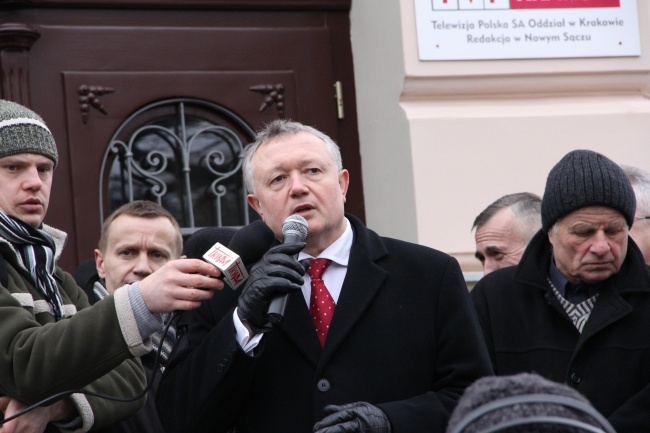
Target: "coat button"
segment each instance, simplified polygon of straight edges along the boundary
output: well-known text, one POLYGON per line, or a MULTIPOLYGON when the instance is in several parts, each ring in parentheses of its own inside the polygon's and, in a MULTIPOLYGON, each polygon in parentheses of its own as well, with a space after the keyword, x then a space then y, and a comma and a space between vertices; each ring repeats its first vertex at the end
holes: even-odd
POLYGON ((581 378, 577 373, 573 373, 570 378, 573 383, 577 385, 578 384, 581 382, 581 378))
POLYGON ((330 382, 326 379, 322 379, 318 381, 317 386, 318 390, 322 392, 326 392, 329 391, 330 387, 330 382))

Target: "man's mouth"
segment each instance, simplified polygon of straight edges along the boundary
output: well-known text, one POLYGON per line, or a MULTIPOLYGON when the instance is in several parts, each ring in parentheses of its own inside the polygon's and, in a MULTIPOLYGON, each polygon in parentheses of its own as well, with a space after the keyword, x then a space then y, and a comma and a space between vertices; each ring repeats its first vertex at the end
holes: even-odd
POLYGON ((586 264, 587 267, 592 269, 596 269, 601 268, 608 267, 614 264, 612 263, 614 262, 606 261, 605 262, 601 262, 591 263, 586 264))
POLYGON ((40 200, 36 199, 30 199, 22 202, 20 205, 23 209, 29 212, 36 212, 36 211, 40 212, 40 211, 43 207, 43 206, 40 200))
POLYGON ((310 205, 303 205, 295 208, 293 212, 295 214, 299 214, 305 212, 307 212, 314 209, 314 207, 310 205))

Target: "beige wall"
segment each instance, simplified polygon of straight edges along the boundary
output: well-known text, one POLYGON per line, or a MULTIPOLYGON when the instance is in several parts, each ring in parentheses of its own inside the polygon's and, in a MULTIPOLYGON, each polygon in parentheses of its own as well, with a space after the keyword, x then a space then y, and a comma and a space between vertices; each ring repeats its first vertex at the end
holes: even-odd
POLYGON ((648 41, 650 26, 649 1, 638 0, 638 9, 642 55, 638 57, 614 58, 476 61, 418 61, 413 0, 353 0, 351 13, 352 37, 367 218, 368 225, 380 233, 434 247, 457 257, 465 271, 480 270, 479 262, 473 258, 474 243, 471 225, 476 215, 493 200, 507 193, 529 191, 542 195, 547 173, 568 150, 586 148, 601 152, 617 162, 650 169, 650 48, 648 41))

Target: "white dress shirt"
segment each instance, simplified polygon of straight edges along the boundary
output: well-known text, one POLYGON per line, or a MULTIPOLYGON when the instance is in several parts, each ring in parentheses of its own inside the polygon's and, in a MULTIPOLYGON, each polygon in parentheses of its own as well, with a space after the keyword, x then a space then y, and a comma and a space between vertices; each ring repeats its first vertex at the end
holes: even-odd
MULTIPOLYGON (((322 252, 317 258, 325 258, 331 260, 332 262, 323 275, 323 280, 335 303, 338 303, 339 298, 344 280, 347 272, 348 262, 353 240, 353 234, 349 220, 345 218, 346 228, 343 234, 333 243, 322 252)), ((241 321, 235 308, 233 319, 237 334, 237 339, 241 347, 246 353, 250 353, 259 343, 264 334, 258 334, 250 337, 248 331, 241 321)), ((311 278, 305 273, 302 291, 308 310, 311 294, 311 278)), ((315 258, 303 252, 299 252, 298 260, 315 258)))

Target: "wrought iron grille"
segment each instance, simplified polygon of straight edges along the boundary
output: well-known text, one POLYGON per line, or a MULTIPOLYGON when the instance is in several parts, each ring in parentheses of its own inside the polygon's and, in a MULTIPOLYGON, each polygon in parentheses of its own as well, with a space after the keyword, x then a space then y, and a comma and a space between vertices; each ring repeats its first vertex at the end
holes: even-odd
POLYGON ((123 204, 138 199, 152 200, 169 210, 177 219, 185 235, 205 226, 241 226, 250 223, 249 208, 241 169, 246 146, 254 140, 254 131, 246 122, 231 111, 219 105, 202 100, 177 98, 160 101, 143 107, 123 122, 112 138, 103 156, 100 175, 100 217, 102 222, 111 211, 123 204), (109 210, 103 210, 108 204, 109 210))

